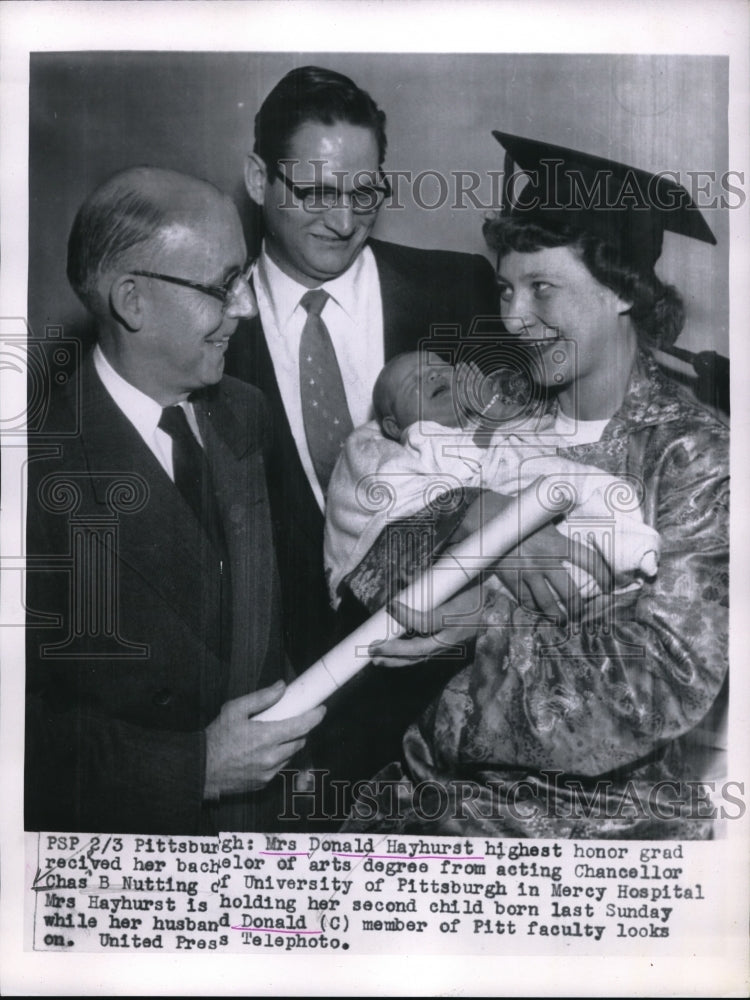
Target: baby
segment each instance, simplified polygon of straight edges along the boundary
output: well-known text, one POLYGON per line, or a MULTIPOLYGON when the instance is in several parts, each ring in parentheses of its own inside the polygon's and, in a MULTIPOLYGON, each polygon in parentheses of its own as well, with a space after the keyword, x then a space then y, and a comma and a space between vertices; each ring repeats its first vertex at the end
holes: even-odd
MULTIPOLYGON (((473 365, 450 365, 435 354, 412 352, 394 357, 379 374, 372 397, 376 419, 355 430, 347 440, 329 485, 325 538, 325 561, 332 603, 337 606, 339 583, 358 565, 388 523, 416 514, 440 496, 465 486, 512 496, 544 475, 563 481, 576 506, 558 528, 566 536, 582 529, 605 554, 617 578, 628 577, 631 586, 635 575, 654 576, 661 542, 657 533, 643 522, 634 492, 626 483, 594 467, 572 461, 556 454, 565 441, 554 433, 554 417, 541 408, 530 381, 513 369, 502 369, 486 377, 473 365), (632 499, 625 510, 612 505, 628 496, 632 499)), ((595 582, 586 573, 577 581, 587 596, 593 596, 595 582)))
POLYGON ((543 417, 531 381, 520 372, 506 367, 486 376, 472 363, 453 366, 433 353, 408 352, 397 356, 385 365, 377 378, 373 393, 373 409, 383 435, 398 442, 410 428, 431 423, 446 427, 476 430, 475 444, 488 443, 489 438, 481 433, 501 424, 506 431, 512 428, 538 426, 534 421, 541 419, 548 427, 552 421, 543 417))

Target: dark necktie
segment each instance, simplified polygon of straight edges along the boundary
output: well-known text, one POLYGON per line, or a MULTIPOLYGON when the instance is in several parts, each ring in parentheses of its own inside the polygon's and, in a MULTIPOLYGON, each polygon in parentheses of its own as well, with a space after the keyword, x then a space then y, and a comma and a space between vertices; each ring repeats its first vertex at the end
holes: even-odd
POLYGON ((184 410, 180 405, 164 407, 158 426, 172 438, 172 450, 174 483, 203 525, 222 558, 225 556, 225 546, 220 516, 214 495, 210 472, 203 449, 189 427, 184 410))
POLYGON ((308 313, 300 340, 300 387, 303 419, 308 446, 315 471, 324 494, 326 493, 330 477, 344 441, 353 429, 340 370, 329 332, 320 315, 329 296, 323 289, 308 291, 299 302, 308 313))
POLYGON ((229 661, 231 654, 232 608, 232 590, 229 558, 219 509, 214 492, 211 474, 204 450, 189 427, 184 409, 177 405, 163 408, 158 426, 171 437, 174 483, 194 512, 205 532, 211 546, 203 550, 201 558, 207 558, 212 548, 219 567, 219 614, 206 634, 207 643, 217 650, 220 658, 229 661))

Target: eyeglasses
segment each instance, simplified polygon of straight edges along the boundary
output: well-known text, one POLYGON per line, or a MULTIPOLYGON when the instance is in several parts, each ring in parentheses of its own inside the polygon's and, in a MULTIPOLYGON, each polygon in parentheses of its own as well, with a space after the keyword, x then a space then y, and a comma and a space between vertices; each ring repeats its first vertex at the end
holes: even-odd
POLYGON ((339 191, 336 187, 316 186, 317 185, 304 186, 293 183, 277 166, 274 171, 277 176, 302 204, 305 211, 313 213, 322 213, 339 206, 343 197, 348 197, 352 212, 359 215, 374 213, 391 193, 391 186, 387 177, 383 176, 383 186, 370 186, 355 188, 348 192, 339 191))
POLYGON ((248 294, 252 295, 249 284, 254 260, 250 260, 242 267, 235 267, 228 274, 224 282, 220 285, 210 285, 170 275, 139 269, 130 270, 131 274, 142 276, 167 282, 199 291, 216 299, 222 303, 222 307, 225 311, 232 306, 245 300, 248 294))

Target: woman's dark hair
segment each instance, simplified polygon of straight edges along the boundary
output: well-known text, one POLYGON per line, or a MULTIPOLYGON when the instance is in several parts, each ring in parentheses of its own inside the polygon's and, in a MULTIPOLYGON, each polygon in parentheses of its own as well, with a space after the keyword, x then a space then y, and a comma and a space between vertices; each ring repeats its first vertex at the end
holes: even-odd
POLYGON ((256 116, 254 151, 270 169, 289 154, 289 144, 295 132, 308 121, 331 125, 340 122, 371 129, 376 136, 380 167, 386 155, 385 113, 379 109, 368 93, 357 87, 351 79, 337 72, 314 66, 297 68, 286 74, 266 98, 256 116))
POLYGON ((656 275, 651 267, 641 268, 612 244, 580 228, 550 221, 542 225, 535 221, 503 217, 495 217, 484 222, 483 233, 489 247, 496 251, 499 259, 511 251, 530 253, 541 249, 565 246, 574 251, 597 281, 631 304, 628 313, 642 345, 651 348, 670 347, 677 339, 684 323, 684 308, 682 298, 673 286, 664 284, 656 275))

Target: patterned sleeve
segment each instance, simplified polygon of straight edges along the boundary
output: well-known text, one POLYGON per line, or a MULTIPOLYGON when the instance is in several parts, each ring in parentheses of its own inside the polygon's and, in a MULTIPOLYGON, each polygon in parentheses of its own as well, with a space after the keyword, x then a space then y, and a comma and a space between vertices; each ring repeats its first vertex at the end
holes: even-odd
POLYGON ((658 576, 639 590, 594 601, 582 622, 561 629, 551 627, 500 594, 486 620, 488 627, 478 640, 476 660, 453 691, 445 692, 430 725, 435 727, 430 739, 441 757, 467 762, 555 768, 583 775, 603 774, 640 761, 699 724, 721 691, 727 669, 728 541, 728 463, 726 431, 720 426, 705 423, 676 437, 668 425, 654 429, 645 455, 644 478, 663 544, 658 576))
POLYGON ((451 536, 461 522, 468 508, 481 492, 475 487, 464 487, 443 494, 421 511, 411 516, 398 519, 387 525, 359 564, 344 580, 341 586, 345 588, 372 614, 407 586, 417 574, 427 568, 446 546, 451 536))

